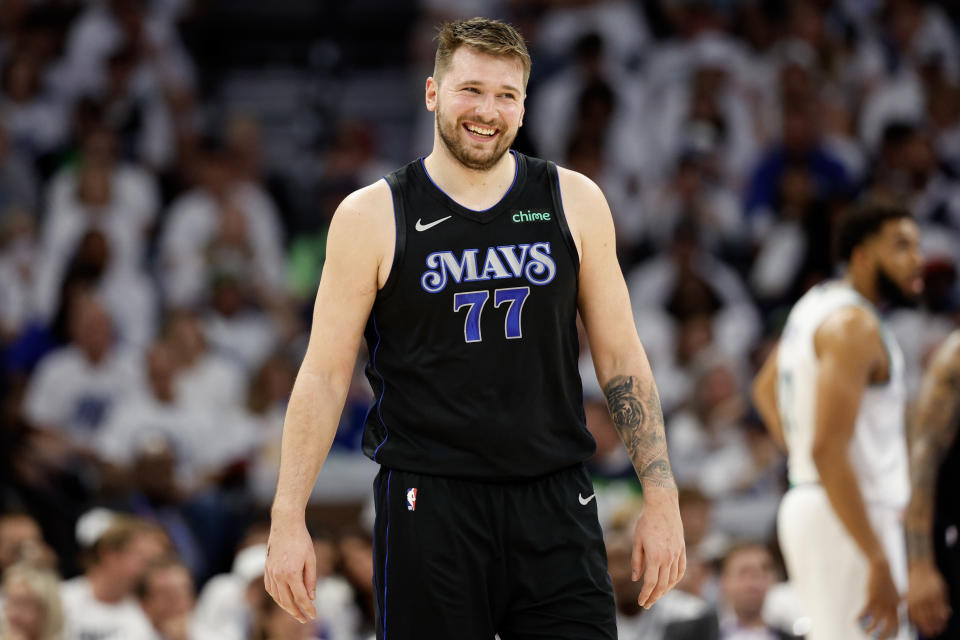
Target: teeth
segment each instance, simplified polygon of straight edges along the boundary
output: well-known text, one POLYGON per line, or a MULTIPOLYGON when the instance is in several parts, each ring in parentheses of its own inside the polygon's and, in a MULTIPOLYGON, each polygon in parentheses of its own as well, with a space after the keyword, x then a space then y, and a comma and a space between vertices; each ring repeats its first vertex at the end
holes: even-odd
POLYGON ((477 125, 466 125, 467 128, 472 132, 482 135, 488 136, 492 136, 496 131, 495 129, 488 129, 476 126, 477 125))

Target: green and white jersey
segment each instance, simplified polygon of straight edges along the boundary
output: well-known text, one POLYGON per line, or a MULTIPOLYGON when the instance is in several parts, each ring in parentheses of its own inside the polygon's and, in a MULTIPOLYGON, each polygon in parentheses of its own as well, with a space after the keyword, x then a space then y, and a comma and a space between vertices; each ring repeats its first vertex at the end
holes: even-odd
MULTIPOLYGON (((819 365, 814 346, 814 333, 830 315, 844 307, 857 306, 876 314, 875 307, 851 287, 841 281, 828 281, 812 288, 794 305, 788 317, 779 346, 777 364, 777 401, 788 449, 788 466, 791 485, 819 483, 819 475, 812 457, 817 400, 816 387, 819 365)), ((865 502, 903 509, 909 497, 908 461, 905 428, 905 391, 903 355, 894 337, 878 317, 890 364, 889 380, 881 384, 868 386, 862 396, 853 437, 850 443, 849 456, 865 502)))

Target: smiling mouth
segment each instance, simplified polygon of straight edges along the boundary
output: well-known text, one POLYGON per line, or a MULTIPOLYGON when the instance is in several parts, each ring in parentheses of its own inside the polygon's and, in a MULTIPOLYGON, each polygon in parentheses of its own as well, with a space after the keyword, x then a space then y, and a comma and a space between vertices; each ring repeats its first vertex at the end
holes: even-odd
POLYGON ((496 128, 486 127, 470 123, 465 123, 462 125, 465 130, 475 138, 484 139, 489 139, 494 137, 500 131, 496 128))

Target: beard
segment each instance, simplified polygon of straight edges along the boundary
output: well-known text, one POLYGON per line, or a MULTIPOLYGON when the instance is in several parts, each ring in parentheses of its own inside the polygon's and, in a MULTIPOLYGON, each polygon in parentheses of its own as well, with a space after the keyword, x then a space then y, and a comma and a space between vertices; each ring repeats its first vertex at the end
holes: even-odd
POLYGON ((885 270, 881 265, 877 265, 875 277, 877 295, 887 309, 902 308, 914 308, 918 306, 920 301, 920 296, 916 296, 908 292, 891 278, 887 274, 885 270))
POLYGON ((435 116, 439 135, 442 142, 456 160, 466 167, 473 170, 486 171, 494 167, 508 150, 516 136, 516 131, 512 136, 508 136, 506 127, 502 123, 486 125, 497 129, 499 138, 494 147, 488 150, 472 148, 461 138, 462 121, 459 120, 451 124, 446 121, 438 104, 435 116))

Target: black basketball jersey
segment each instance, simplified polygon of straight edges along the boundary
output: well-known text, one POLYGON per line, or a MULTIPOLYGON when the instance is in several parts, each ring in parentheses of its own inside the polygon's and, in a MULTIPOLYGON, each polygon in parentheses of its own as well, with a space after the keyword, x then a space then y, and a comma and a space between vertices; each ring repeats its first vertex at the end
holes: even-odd
POLYGON ((433 183, 420 159, 387 176, 393 196, 397 236, 394 260, 387 282, 378 293, 364 333, 371 357, 365 370, 376 397, 365 422, 363 452, 386 467, 420 473, 494 480, 504 480, 540 476, 583 461, 592 455, 596 446, 585 425, 578 361, 579 348, 576 323, 579 258, 563 213, 555 165, 514 152, 516 172, 512 186, 496 206, 478 212, 459 205, 433 183))

